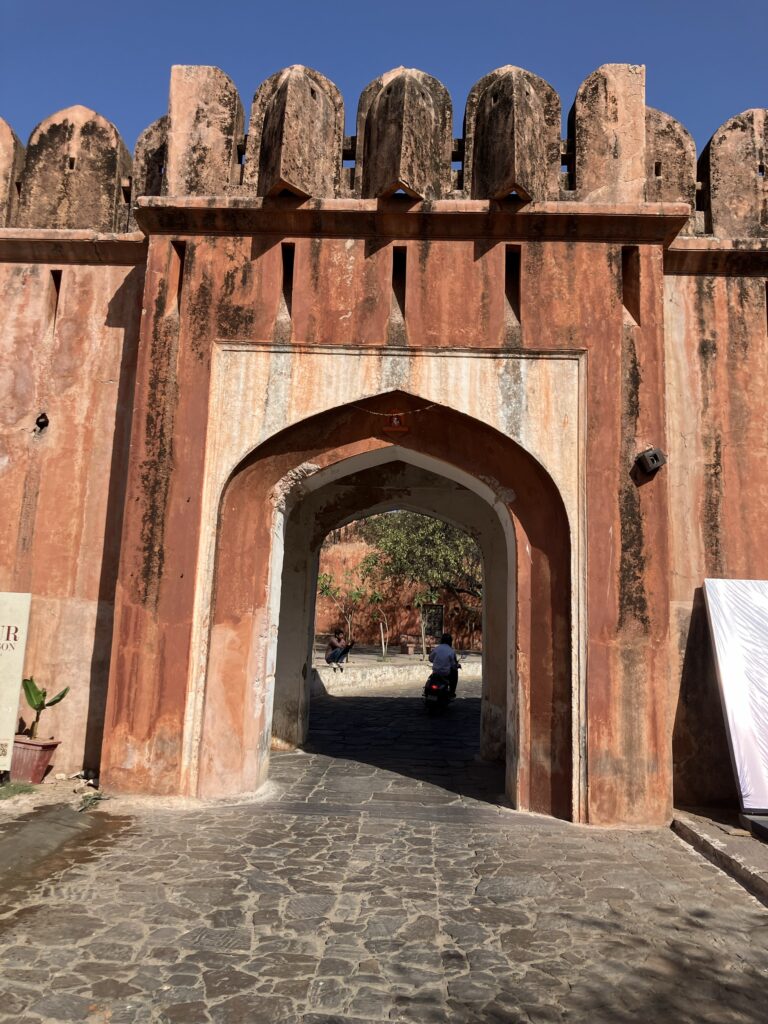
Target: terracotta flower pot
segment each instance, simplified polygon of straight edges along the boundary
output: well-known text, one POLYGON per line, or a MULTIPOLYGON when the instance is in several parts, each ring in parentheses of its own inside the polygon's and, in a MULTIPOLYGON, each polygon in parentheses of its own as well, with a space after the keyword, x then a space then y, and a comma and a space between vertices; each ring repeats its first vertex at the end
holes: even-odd
POLYGON ((11 768, 11 780, 36 784, 41 783, 59 741, 52 739, 31 739, 21 734, 14 737, 14 744, 11 768))

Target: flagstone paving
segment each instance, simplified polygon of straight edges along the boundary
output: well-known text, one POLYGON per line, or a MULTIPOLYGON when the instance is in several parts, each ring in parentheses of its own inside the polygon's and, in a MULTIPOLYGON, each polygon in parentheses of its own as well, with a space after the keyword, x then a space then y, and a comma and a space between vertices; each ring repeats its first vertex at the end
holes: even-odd
POLYGON ((480 699, 470 687, 442 718, 425 717, 415 688, 401 688, 387 696, 355 695, 314 700, 309 751, 273 756, 270 784, 257 801, 178 808, 145 803, 131 806, 130 818, 114 817, 96 842, 54 865, 46 877, 6 892, 0 919, 0 1019, 26 1024, 54 1021, 175 1024, 455 1022, 755 1022, 768 1020, 768 910, 666 830, 597 830, 516 813, 503 806, 501 770, 474 760, 480 699))

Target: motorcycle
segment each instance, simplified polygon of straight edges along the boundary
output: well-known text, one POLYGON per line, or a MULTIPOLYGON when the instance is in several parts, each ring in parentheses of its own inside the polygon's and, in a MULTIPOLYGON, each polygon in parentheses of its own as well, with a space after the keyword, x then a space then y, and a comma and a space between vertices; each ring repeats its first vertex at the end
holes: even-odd
POLYGON ((429 713, 434 713, 444 710, 454 698, 448 679, 444 676, 433 673, 429 677, 426 682, 423 693, 426 708, 429 713))

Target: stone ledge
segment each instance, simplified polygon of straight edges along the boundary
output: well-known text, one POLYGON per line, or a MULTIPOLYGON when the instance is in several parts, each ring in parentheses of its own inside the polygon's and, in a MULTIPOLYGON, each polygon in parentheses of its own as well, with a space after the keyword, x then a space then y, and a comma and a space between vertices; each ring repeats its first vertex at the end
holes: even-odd
MULTIPOLYGON (((431 670, 428 663, 419 661, 413 664, 402 665, 372 664, 344 666, 344 671, 334 671, 329 665, 313 666, 310 686, 310 695, 333 694, 340 691, 374 689, 382 685, 411 685, 426 682, 431 670)), ((462 683, 481 681, 482 663, 479 657, 476 662, 469 662, 463 666, 459 676, 459 690, 462 683)))
POLYGON ((0 261, 22 263, 92 264, 103 265, 136 265, 146 262, 147 240, 142 232, 120 234, 114 233, 103 233, 87 230, 64 230, 0 228, 0 261))
POLYGON ((398 198, 378 199, 301 199, 288 197, 262 198, 221 195, 192 197, 143 197, 138 200, 135 217, 141 229, 149 233, 270 234, 281 237, 319 236, 374 239, 382 246, 390 239, 460 239, 491 242, 512 239, 544 240, 549 239, 670 243, 687 224, 691 212, 687 204, 673 203, 604 204, 565 202, 522 203, 510 201, 480 200, 443 200, 428 202, 398 198))
POLYGON ((713 820, 688 811, 675 810, 671 827, 674 832, 694 849, 740 884, 759 900, 768 905, 768 847, 744 830, 736 828, 724 829, 713 820))

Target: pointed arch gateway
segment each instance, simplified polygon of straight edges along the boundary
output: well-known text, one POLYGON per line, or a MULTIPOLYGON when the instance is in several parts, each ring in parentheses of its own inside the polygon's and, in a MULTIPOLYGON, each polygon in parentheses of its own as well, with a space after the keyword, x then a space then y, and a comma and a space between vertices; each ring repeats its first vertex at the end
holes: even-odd
POLYGON ((568 517, 558 489, 542 465, 516 442, 476 419, 437 403, 418 415, 417 427, 393 438, 385 412, 396 402, 406 413, 424 405, 424 401, 404 393, 392 392, 315 414, 275 434, 248 454, 231 474, 221 497, 205 675, 205 692, 194 734, 197 744, 195 792, 208 797, 253 790, 266 779, 275 710, 290 742, 302 740, 302 696, 308 685, 308 628, 314 552, 327 532, 326 523, 354 518, 362 511, 381 508, 381 499, 360 479, 363 472, 395 464, 417 467, 435 479, 463 488, 463 513, 449 517, 462 526, 470 513, 474 530, 485 516, 486 552, 502 543, 503 583, 493 586, 496 593, 504 592, 502 623, 496 626, 497 650, 501 646, 504 701, 499 699, 498 664, 489 721, 506 716, 507 791, 516 806, 564 818, 579 817, 574 754, 577 723, 574 713, 574 594, 568 517), (291 618, 287 611, 300 591, 302 613, 291 618), (310 527, 307 511, 319 512, 315 529, 310 527))

